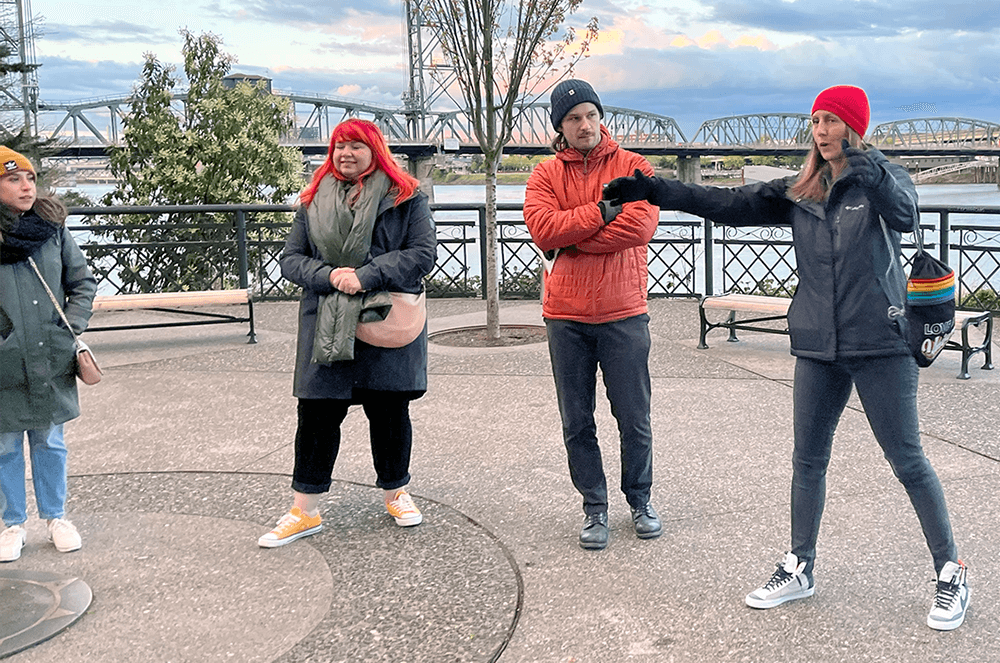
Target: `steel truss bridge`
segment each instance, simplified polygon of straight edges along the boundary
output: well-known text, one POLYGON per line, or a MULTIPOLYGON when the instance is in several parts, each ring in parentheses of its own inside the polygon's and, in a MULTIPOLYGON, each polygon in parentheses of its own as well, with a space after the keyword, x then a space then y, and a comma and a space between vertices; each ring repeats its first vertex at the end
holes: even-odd
MULTIPOLYGON (((690 142, 672 117, 605 105, 604 123, 615 139, 624 146, 645 154, 703 155, 714 154, 799 155, 811 145, 809 115, 786 113, 739 115, 703 121, 690 142)), ((475 153, 479 150, 470 119, 463 110, 423 111, 419 122, 414 122, 411 111, 342 98, 298 93, 274 93, 288 99, 293 110, 294 128, 286 140, 308 154, 325 154, 331 129, 345 119, 358 117, 373 120, 387 136, 394 150, 415 158, 443 153, 475 153)), ((873 127, 868 140, 888 154, 1000 155, 1000 123, 953 117, 896 120, 873 127)), ((130 108, 130 96, 57 104, 38 103, 39 119, 48 118, 53 129, 42 132, 65 143, 64 156, 103 156, 107 147, 121 143, 130 108)), ((546 152, 552 134, 548 103, 535 103, 521 107, 506 154, 546 152)), ((182 113, 186 94, 178 93, 173 102, 182 113)))

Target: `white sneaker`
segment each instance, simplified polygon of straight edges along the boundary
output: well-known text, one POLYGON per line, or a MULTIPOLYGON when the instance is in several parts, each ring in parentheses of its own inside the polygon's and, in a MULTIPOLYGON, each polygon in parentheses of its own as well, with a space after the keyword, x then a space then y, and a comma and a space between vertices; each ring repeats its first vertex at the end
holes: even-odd
POLYGON ((964 621, 970 597, 966 579, 967 568, 961 561, 955 562, 948 561, 943 567, 937 580, 935 601, 927 619, 927 625, 932 629, 945 631, 957 629, 964 621))
POLYGON ((61 518, 57 518, 48 521, 48 527, 49 537, 58 551, 63 553, 75 551, 82 547, 82 539, 76 528, 70 521, 61 518))
POLYGON ((747 595, 745 601, 747 605, 754 608, 763 609, 774 607, 788 601, 813 596, 815 589, 813 581, 803 573, 806 563, 805 561, 800 562, 795 554, 788 552, 783 561, 778 563, 775 571, 767 582, 761 587, 747 595))
POLYGON ((24 528, 18 525, 14 525, 0 532, 0 562, 8 562, 17 560, 21 555, 21 551, 26 542, 26 532, 24 528))

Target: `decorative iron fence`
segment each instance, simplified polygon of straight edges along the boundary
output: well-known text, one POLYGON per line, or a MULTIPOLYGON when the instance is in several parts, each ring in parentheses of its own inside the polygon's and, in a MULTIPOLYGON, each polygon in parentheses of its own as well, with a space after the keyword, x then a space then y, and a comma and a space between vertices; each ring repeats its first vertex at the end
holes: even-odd
MULTIPOLYGON (((258 300, 292 299, 298 296, 298 288, 281 277, 278 261, 291 221, 291 205, 199 205, 181 206, 72 208, 70 228, 88 257, 102 294, 250 287, 258 300)), ((797 283, 790 228, 780 227, 717 228, 709 221, 665 211, 648 248, 649 297, 693 297, 730 291, 791 297, 797 283)), ((956 268, 961 307, 1000 310, 1000 218, 1000 206, 932 206, 921 206, 921 226, 925 247, 956 268)), ((430 297, 485 297, 484 281, 486 216, 484 203, 433 203, 438 242, 437 263, 425 282, 430 297)), ((504 299, 538 298, 540 290, 541 266, 524 223, 521 203, 498 203, 499 291, 504 299)), ((908 262, 916 249, 912 242, 904 242, 904 256, 908 262)))

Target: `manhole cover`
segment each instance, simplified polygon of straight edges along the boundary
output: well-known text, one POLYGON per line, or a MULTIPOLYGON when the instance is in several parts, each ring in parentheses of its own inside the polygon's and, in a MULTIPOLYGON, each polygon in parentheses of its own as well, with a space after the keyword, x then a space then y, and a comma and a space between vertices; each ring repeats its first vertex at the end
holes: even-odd
POLYGON ((44 572, 5 570, 0 573, 0 658, 14 654, 50 638, 79 619, 89 606, 92 598, 90 587, 80 579, 44 572))

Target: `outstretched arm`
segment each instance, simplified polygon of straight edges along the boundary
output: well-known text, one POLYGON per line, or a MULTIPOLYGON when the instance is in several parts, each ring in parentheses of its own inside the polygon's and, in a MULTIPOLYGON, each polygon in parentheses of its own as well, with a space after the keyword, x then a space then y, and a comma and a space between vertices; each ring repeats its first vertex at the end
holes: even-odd
POLYGON ((604 197, 614 205, 640 200, 645 200, 663 209, 682 211, 709 219, 720 224, 740 226, 763 225, 788 225, 788 208, 792 204, 785 195, 789 180, 776 180, 733 188, 711 187, 683 183, 677 180, 647 176, 637 169, 632 177, 616 178, 605 187, 604 197))

